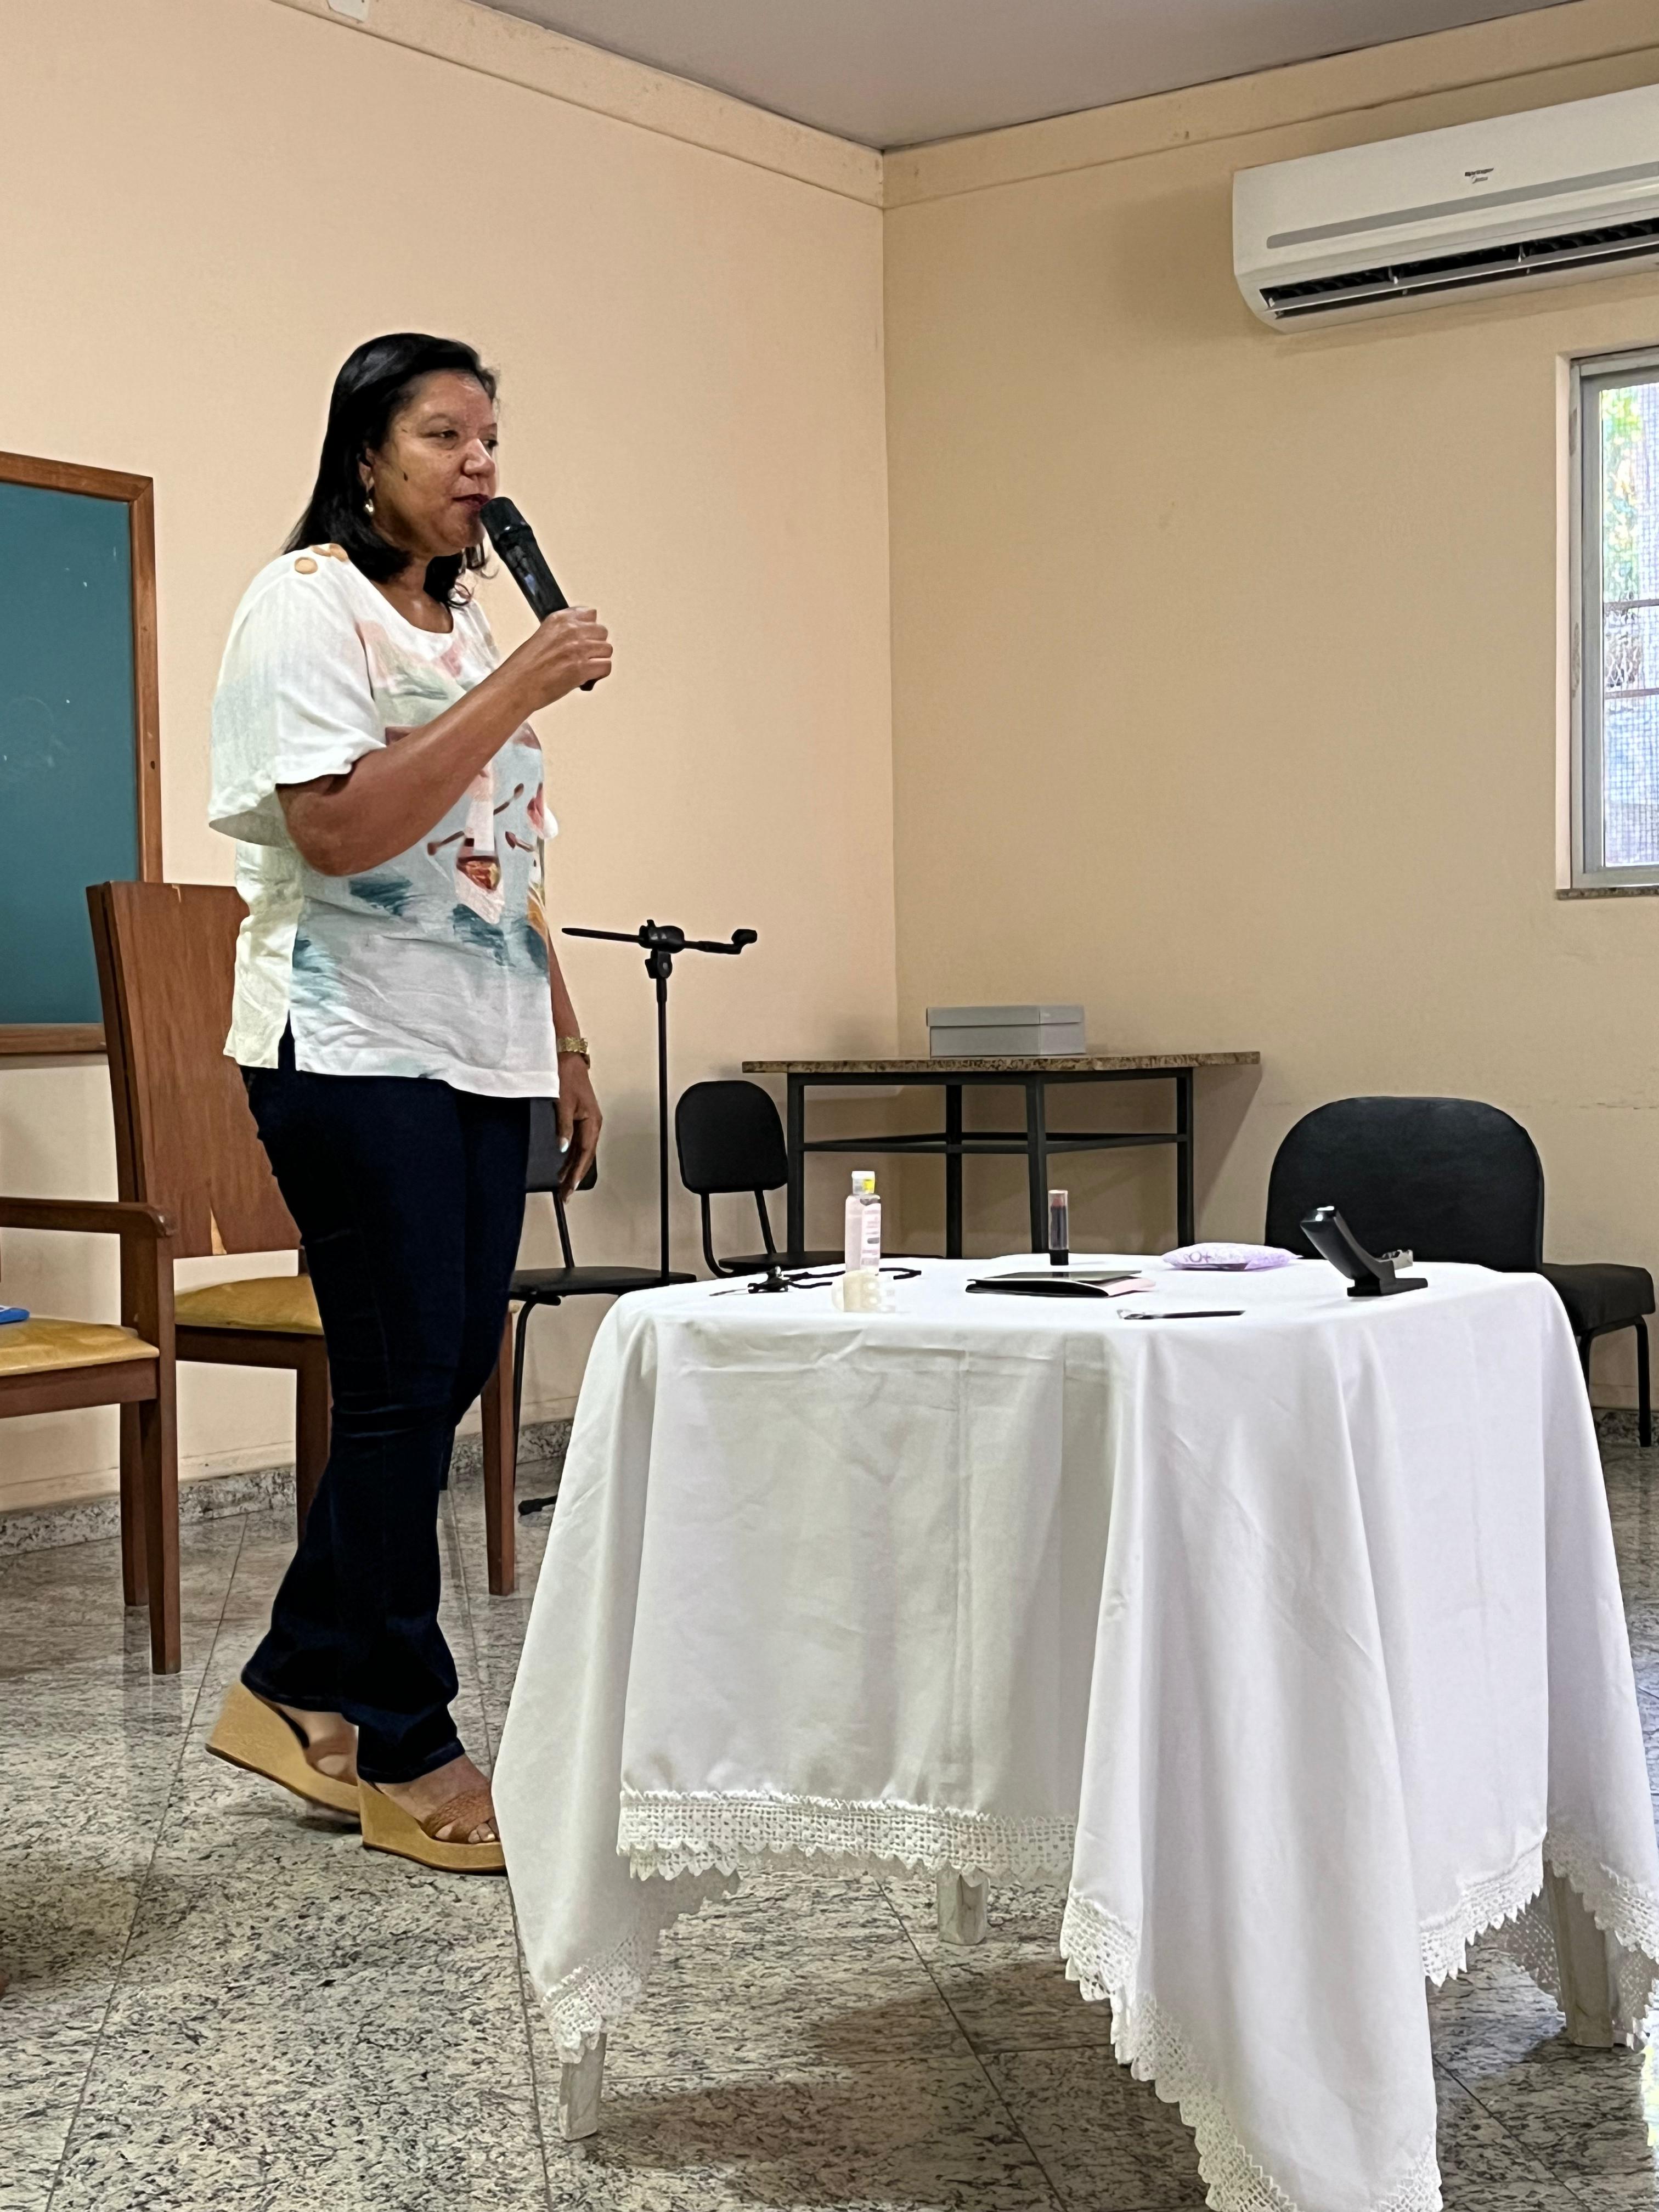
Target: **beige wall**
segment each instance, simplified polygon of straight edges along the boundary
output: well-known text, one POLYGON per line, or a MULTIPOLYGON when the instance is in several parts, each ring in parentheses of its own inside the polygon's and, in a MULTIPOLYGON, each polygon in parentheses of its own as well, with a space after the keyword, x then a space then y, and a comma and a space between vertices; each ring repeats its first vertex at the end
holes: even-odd
MULTIPOLYGON (((1659 343, 1659 281, 1645 275, 1285 337, 1250 316, 1231 271, 1230 185, 1238 167, 1659 79, 1652 9, 1600 3, 889 161, 885 232, 900 1024, 914 1040, 928 1001, 1078 997, 1102 1042, 1170 1048, 1260 1048, 1261 1077, 1212 1078, 1200 1091, 1200 1228, 1259 1237, 1270 1158, 1290 1122, 1321 1100, 1365 1090, 1474 1094, 1506 1106, 1534 1133, 1548 1176, 1551 1255, 1659 1263, 1659 899, 1558 900, 1555 872, 1562 361, 1576 352, 1659 343)), ((1133 1249, 1170 1234, 1166 1177, 1144 1165, 1073 1172, 1073 1221, 1133 1249)), ((1007 1182, 999 1225, 1019 1221, 1007 1182)))
MULTIPOLYGON (((1553 1253, 1659 1261, 1652 994, 1659 904, 1555 898, 1561 362, 1574 352, 1659 342, 1659 284, 1641 277, 1282 338, 1249 318, 1230 272, 1229 179, 1238 166, 1659 79, 1649 0, 1583 0, 1504 23, 891 158, 889 162, 452 0, 375 0, 373 36, 346 28, 317 0, 64 0, 50 12, 0 0, 0 179, 15 212, 0 251, 9 349, 0 445, 153 474, 157 483, 167 858, 178 878, 224 878, 229 853, 203 828, 208 699, 232 605, 300 504, 334 365, 366 331, 411 323, 470 335, 503 368, 508 484, 619 636, 617 679, 548 716, 561 915, 624 927, 650 910, 700 928, 763 932, 742 964, 686 966, 676 988, 676 1081, 762 1053, 915 1042, 930 1000, 1078 996, 1103 1041, 1261 1048, 1261 1073, 1211 1078, 1201 1096, 1203 1227, 1255 1234, 1276 1141, 1310 1104, 1363 1088, 1470 1091, 1510 1106, 1538 1136, 1550 1179, 1553 1253)), ((591 1249, 644 1254, 653 1212, 649 990, 631 955, 581 949, 570 964, 611 1115, 604 1188, 578 1218, 591 1249)), ((96 1194, 115 1182, 102 1066, 0 1070, 0 1188, 96 1194)), ((193 1372, 182 1385, 185 1472, 268 1463, 288 1449, 284 1386, 256 1374, 193 1372)), ((113 1419, 91 1414, 0 1426, 0 1504, 86 1492, 111 1479, 113 1419)), ((1170 1233, 1164 1164, 1129 1158, 1073 1164, 1081 1229, 1133 1248, 1170 1233)), ((112 1269, 91 1247, 10 1237, 6 1292, 46 1310, 112 1310, 112 1269)), ((529 1384, 532 1413, 568 1405, 592 1317, 546 1318, 529 1384)), ((971 1170, 981 1249, 1024 1235, 1014 1170, 971 1170)), ((935 1226, 937 1174, 918 1167, 902 1189, 901 1237, 935 1226)), ((489 604, 508 640, 525 617, 496 587, 489 604)))
MULTIPOLYGON (((377 0, 375 38, 309 8, 248 0, 64 0, 47 9, 0 0, 0 292, 8 339, 0 447, 151 474, 156 487, 167 868, 178 879, 227 878, 231 849, 204 828, 208 712, 219 653, 236 598, 289 528, 309 486, 331 374, 351 344, 378 329, 416 326, 465 335, 503 371, 504 483, 541 528, 563 580, 603 608, 618 641, 615 680, 543 718, 561 837, 550 858, 556 918, 625 928, 651 913, 705 933, 759 929, 742 963, 686 962, 674 986, 676 1080, 732 1070, 745 1054, 880 1047, 892 1037, 894 970, 879 218, 875 158, 617 63, 593 71, 560 42, 449 0, 377 0), (397 42, 443 33, 466 66, 397 42)), ((651 990, 635 954, 584 947, 566 956, 609 1116, 603 1188, 576 1210, 577 1236, 592 1255, 647 1256, 654 1222, 651 990)), ((0 1071, 0 1189, 91 1195, 115 1189, 106 1081, 101 1062, 0 1071)), ((279 1461, 291 1437, 289 1386, 251 1371, 192 1370, 180 1376, 185 1472, 279 1461)), ((114 1416, 89 1414, 0 1424, 0 1504, 87 1492, 111 1480, 114 1416)), ((91 1245, 8 1235, 6 1293, 41 1310, 113 1314, 113 1268, 91 1245)), ((568 1405, 593 1316, 544 1316, 528 1390, 532 1414, 568 1405)), ((520 602, 495 586, 488 603, 505 641, 527 627, 520 602)))

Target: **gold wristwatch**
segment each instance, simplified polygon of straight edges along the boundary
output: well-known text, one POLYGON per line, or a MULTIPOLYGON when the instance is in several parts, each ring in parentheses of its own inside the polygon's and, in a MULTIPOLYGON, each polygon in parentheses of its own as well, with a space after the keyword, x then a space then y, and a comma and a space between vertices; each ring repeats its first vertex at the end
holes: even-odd
POLYGON ((582 1058, 584 1062, 591 1066, 591 1054, 587 1041, 582 1036, 556 1036, 556 1050, 558 1056, 571 1054, 582 1058))

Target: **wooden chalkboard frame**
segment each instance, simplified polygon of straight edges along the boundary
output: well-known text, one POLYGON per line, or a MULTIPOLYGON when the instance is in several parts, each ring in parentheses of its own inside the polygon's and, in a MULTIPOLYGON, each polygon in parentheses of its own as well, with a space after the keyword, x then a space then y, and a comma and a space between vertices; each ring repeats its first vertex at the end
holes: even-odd
MULTIPOLYGON (((136 792, 140 880, 163 880, 159 753, 159 711, 153 480, 143 476, 0 452, 0 482, 119 501, 128 508, 131 557, 136 792)), ((106 1048, 101 1024, 0 1024, 0 1058, 103 1054, 106 1048)))

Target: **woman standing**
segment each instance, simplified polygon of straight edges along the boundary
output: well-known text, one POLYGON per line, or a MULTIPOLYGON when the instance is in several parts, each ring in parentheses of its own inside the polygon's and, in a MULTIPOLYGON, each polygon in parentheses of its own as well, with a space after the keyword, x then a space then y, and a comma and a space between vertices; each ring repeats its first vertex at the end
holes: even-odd
POLYGON ((287 552, 257 575, 235 614, 214 706, 212 823, 238 841, 237 884, 246 902, 229 1041, 278 1184, 300 1230, 327 1341, 333 1400, 331 1453, 265 1637, 228 1696, 210 1748, 319 1802, 361 1814, 365 1843, 447 1869, 493 1872, 502 1865, 486 1780, 462 1749, 448 1710, 458 1680, 439 1623, 438 1506, 458 1422, 497 1359, 522 1221, 530 1098, 556 1094, 572 1189, 592 1159, 600 1124, 582 1038, 544 921, 542 756, 526 716, 611 672, 608 635, 590 609, 556 614, 504 661, 460 579, 485 561, 480 510, 496 490, 495 380, 470 346, 400 333, 359 346, 336 378, 316 486, 287 552))

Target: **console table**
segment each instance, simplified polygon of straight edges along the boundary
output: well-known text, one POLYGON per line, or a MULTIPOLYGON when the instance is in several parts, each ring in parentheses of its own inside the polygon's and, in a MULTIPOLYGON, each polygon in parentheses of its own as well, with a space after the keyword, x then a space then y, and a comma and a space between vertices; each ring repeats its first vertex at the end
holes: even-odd
POLYGON ((942 1155, 945 1164, 945 1254, 963 1256, 963 1160, 969 1156, 1024 1154, 1028 1161, 1031 1249, 1045 1249, 1050 1154, 1144 1146, 1174 1147, 1176 1183, 1176 1243, 1194 1240, 1194 1074, 1199 1067, 1260 1065, 1258 1051, 1225 1051, 1189 1054, 1092 1053, 1080 1055, 747 1060, 743 1073, 786 1078, 788 1169, 787 1249, 800 1250, 805 1245, 804 1172, 807 1152, 834 1152, 942 1155), (804 1128, 806 1091, 920 1085, 944 1090, 944 1128, 935 1132, 808 1139, 804 1128), (1051 1086, 1109 1084, 1166 1078, 1174 1087, 1174 1128, 1167 1130, 1109 1133, 1056 1130, 1048 1127, 1047 1093, 1051 1086), (1018 1086, 1024 1094, 1024 1129, 965 1132, 962 1122, 964 1089, 1018 1086))

